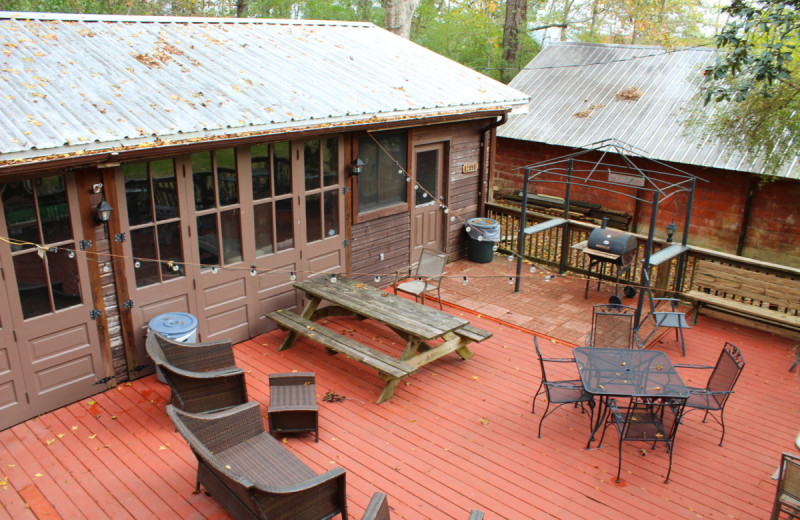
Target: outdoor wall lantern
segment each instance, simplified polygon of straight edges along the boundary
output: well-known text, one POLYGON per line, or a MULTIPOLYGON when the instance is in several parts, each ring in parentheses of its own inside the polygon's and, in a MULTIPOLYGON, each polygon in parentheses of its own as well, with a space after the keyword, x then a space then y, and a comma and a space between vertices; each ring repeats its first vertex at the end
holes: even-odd
POLYGON ((667 236, 667 242, 670 243, 673 241, 673 236, 677 228, 673 220, 672 222, 666 226, 667 236))
POLYGON ((96 207, 96 221, 99 223, 104 223, 109 221, 113 209, 104 198, 96 207))
POLYGON ((353 176, 358 176, 363 170, 363 166, 366 164, 358 157, 352 161, 351 166, 350 174, 353 176))

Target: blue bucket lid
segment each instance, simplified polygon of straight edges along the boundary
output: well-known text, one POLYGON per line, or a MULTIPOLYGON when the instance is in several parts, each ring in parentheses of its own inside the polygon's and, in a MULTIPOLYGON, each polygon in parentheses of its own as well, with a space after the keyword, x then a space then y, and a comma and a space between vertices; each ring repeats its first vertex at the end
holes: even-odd
POLYGON ((174 312, 159 315, 151 319, 148 325, 150 330, 164 334, 173 336, 188 333, 196 329, 198 324, 198 319, 194 316, 188 313, 180 312, 174 312))

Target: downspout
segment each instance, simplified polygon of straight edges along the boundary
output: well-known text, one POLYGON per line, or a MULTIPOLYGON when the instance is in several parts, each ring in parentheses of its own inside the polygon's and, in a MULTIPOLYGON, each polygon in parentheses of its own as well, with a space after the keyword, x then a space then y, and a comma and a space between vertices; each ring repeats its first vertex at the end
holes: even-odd
POLYGON ((486 138, 488 133, 507 122, 508 118, 508 112, 501 114, 500 119, 491 123, 481 130, 480 155, 481 179, 479 183, 479 199, 478 216, 484 216, 487 197, 487 191, 489 188, 490 179, 488 174, 491 169, 492 159, 494 148, 493 146, 489 158, 490 165, 486 167, 486 138))

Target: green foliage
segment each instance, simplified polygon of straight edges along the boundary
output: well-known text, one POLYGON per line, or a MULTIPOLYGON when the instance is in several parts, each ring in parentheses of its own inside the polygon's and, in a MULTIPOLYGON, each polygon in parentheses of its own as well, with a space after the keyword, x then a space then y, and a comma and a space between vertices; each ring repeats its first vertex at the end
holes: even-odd
POLYGON ((705 80, 701 86, 701 98, 705 109, 697 108, 689 125, 695 129, 704 129, 741 152, 764 161, 765 173, 772 174, 800 152, 800 71, 797 66, 800 35, 800 17, 797 0, 781 1, 768 0, 759 2, 735 0, 721 11, 730 17, 714 41, 722 52, 716 63, 707 70, 705 80), (706 114, 713 109, 713 116, 709 118, 702 114, 706 114))

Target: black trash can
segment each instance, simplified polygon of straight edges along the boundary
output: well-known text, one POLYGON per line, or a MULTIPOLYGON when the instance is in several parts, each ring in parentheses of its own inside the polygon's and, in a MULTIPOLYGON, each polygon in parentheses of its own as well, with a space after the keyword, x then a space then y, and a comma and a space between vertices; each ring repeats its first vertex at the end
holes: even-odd
POLYGON ((500 225, 495 219, 477 217, 468 219, 468 259, 473 262, 480 263, 488 263, 492 261, 495 248, 500 236, 500 225))

